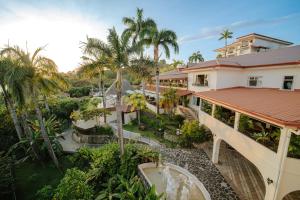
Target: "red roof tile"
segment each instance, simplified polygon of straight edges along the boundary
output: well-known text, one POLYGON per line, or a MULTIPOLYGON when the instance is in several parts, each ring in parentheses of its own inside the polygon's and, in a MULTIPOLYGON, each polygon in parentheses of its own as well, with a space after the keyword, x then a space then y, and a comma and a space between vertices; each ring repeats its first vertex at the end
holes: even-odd
POLYGON ((236 111, 247 114, 251 116, 277 124, 283 126, 288 126, 298 128, 300 128, 300 91, 285 91, 276 89, 256 88, 230 88, 214 91, 200 92, 195 94, 199 97, 223 106, 236 111))

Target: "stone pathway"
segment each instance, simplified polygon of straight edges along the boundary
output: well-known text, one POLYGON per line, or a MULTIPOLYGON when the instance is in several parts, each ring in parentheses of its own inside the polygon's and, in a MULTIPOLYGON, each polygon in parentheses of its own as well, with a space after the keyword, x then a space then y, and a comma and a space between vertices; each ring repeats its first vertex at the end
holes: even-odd
POLYGON ((204 151, 200 149, 178 149, 160 148, 160 151, 165 161, 174 164, 178 165, 186 169, 197 177, 203 184, 207 190, 210 194, 212 200, 237 200, 239 199, 237 195, 221 174, 214 164, 212 163, 204 151))

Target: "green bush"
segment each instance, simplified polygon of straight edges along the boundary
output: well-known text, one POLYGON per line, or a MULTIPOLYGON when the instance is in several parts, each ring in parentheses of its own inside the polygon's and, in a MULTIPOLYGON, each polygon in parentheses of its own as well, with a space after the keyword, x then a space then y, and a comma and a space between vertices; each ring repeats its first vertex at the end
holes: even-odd
POLYGON ((71 98, 72 97, 80 97, 89 96, 89 95, 91 88, 92 87, 75 87, 71 88, 68 92, 71 98))
POLYGON ((300 136, 298 135, 292 134, 290 141, 289 147, 288 150, 288 156, 291 157, 300 159, 300 136))
POLYGON ((104 126, 96 126, 95 129, 96 134, 101 135, 112 135, 114 134, 113 130, 110 126, 106 125, 104 126))
POLYGON ((36 195, 36 199, 41 200, 52 200, 52 198, 54 194, 54 190, 52 186, 51 185, 47 185, 45 186, 39 190, 37 191, 36 195))
POLYGON ((185 121, 181 128, 181 131, 182 135, 180 135, 179 142, 179 144, 183 147, 192 147, 192 144, 195 143, 200 143, 208 140, 209 137, 208 136, 204 127, 203 126, 199 126, 199 122, 195 120, 191 121, 185 121))
POLYGON ((0 152, 0 199, 13 199, 12 186, 14 182, 14 179, 11 173, 11 158, 5 155, 4 156, 4 152, 0 152))
POLYGON ((73 111, 79 109, 79 102, 77 99, 67 98, 64 98, 60 99, 56 99, 52 101, 49 102, 49 106, 52 114, 54 114, 58 119, 63 120, 70 120, 70 116, 73 111))
POLYGON ((93 188, 89 185, 86 183, 87 179, 88 178, 86 173, 78 169, 74 168, 67 170, 65 175, 58 186, 55 191, 55 194, 53 199, 58 200, 82 199, 87 200, 92 200, 93 198, 93 188))

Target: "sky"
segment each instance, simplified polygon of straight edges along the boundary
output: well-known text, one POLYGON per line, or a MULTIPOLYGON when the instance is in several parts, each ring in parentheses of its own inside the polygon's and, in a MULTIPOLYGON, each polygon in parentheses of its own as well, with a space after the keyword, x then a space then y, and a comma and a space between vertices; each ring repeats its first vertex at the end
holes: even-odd
MULTIPOLYGON (((226 0, 110 0, 9 0, 0 0, 0 49, 8 45, 17 45, 31 52, 38 47, 45 46, 45 50, 42 54, 54 60, 58 66, 59 70, 65 72, 73 70, 80 65, 82 53, 80 46, 86 40, 86 36, 98 38, 105 41, 108 33, 107 29, 115 27, 120 34, 126 27, 121 23, 124 16, 131 17, 135 16, 136 8, 144 8, 144 17, 149 17, 155 20, 159 29, 169 29, 175 31, 178 37, 179 49, 179 54, 172 53, 168 62, 172 62, 173 59, 186 61, 193 52, 200 51, 205 60, 215 59, 216 53, 212 50, 224 46, 224 41, 218 41, 220 32, 226 28, 230 29, 234 33, 233 38, 228 42, 233 42, 236 37, 254 32, 289 41, 300 45, 300 0, 226 0)), ((152 52, 150 48, 147 52, 152 57, 152 52)), ((161 59, 165 57, 163 53, 161 59)))

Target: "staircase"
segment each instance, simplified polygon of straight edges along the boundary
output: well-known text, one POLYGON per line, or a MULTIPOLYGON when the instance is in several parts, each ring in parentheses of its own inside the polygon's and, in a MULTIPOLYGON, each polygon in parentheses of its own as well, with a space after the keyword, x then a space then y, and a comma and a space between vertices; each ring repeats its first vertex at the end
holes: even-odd
POLYGON ((198 118, 196 114, 189 108, 181 106, 178 106, 178 110, 180 114, 181 114, 188 120, 198 120, 198 118))

